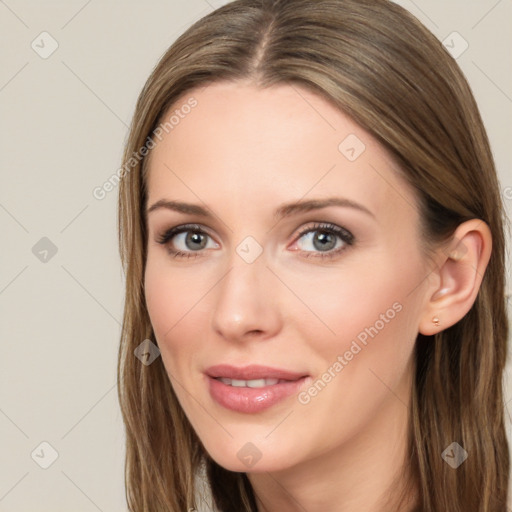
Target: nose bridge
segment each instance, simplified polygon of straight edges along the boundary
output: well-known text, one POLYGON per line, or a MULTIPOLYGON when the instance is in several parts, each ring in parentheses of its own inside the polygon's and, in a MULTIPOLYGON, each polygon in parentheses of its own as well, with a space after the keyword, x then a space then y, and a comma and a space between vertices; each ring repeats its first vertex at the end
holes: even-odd
POLYGON ((249 333, 257 332, 263 335, 270 335, 275 333, 280 324, 280 316, 275 294, 275 283, 272 287, 272 282, 275 278, 266 266, 267 262, 262 253, 253 260, 245 257, 250 251, 244 253, 243 249, 248 249, 243 243, 233 253, 229 263, 229 271, 218 284, 212 321, 214 330, 227 339, 241 340, 249 333))

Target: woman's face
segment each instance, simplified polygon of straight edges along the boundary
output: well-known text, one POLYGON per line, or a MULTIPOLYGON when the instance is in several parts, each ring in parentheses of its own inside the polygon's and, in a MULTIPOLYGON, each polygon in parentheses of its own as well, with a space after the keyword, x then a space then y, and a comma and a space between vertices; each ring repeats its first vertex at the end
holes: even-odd
POLYGON ((356 448, 357 440, 383 437, 406 423, 413 370, 412 353, 425 300, 425 287, 429 270, 420 250, 419 216, 413 191, 397 174, 389 156, 368 133, 320 97, 299 86, 283 85, 263 90, 241 83, 218 83, 190 93, 171 109, 180 114, 152 151, 148 183, 148 251, 145 280, 147 306, 165 367, 180 404, 208 452, 219 464, 231 470, 249 472, 284 470, 324 454, 356 448), (188 102, 195 107, 179 109, 188 102))

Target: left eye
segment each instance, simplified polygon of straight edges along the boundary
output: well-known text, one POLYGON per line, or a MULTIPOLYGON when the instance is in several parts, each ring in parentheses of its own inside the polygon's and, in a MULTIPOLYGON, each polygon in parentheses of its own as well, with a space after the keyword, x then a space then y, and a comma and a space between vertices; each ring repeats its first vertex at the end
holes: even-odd
POLYGON ((354 237, 349 231, 332 224, 318 224, 314 226, 307 228, 301 232, 296 243, 301 251, 314 253, 317 252, 321 254, 312 254, 315 256, 330 256, 339 253, 354 242, 354 237), (303 244, 297 243, 303 239, 303 244))

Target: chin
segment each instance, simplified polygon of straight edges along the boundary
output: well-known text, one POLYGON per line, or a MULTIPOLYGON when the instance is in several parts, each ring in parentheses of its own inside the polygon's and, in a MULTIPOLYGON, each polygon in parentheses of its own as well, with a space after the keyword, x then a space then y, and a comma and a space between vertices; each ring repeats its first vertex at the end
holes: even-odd
POLYGON ((293 463, 292 456, 297 456, 296 452, 289 452, 285 446, 282 450, 278 450, 276 446, 267 442, 266 447, 261 443, 248 441, 245 435, 243 441, 232 439, 224 443, 212 442, 212 446, 207 443, 203 443, 210 457, 219 465, 227 470, 235 472, 253 473, 281 471, 288 468, 293 463))

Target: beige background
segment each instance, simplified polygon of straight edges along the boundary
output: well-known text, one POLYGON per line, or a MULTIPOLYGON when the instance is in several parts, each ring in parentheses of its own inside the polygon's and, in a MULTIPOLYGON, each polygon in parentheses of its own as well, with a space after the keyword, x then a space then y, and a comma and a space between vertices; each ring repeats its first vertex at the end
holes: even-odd
MULTIPOLYGON (((0 98, 2 131, 1 148, 0 220, 2 239, 0 274, 1 346, 0 373, 0 512, 43 511, 125 511, 123 480, 123 432, 115 386, 116 356, 122 314, 123 284, 116 242, 116 189, 99 201, 91 195, 94 188, 103 184, 119 167, 123 143, 138 93, 159 57, 186 27, 224 2, 211 0, 154 0, 149 2, 84 0, 56 1, 0 0, 0 98), (52 463, 52 449, 59 455, 46 470, 39 466, 52 463), (52 45, 59 45, 50 56, 52 45)), ((401 0, 441 41, 456 30, 470 47, 457 59, 474 89, 492 144, 509 213, 512 205, 511 136, 512 128, 512 73, 510 64, 512 0, 401 0)), ((455 50, 463 50, 464 40, 451 36, 455 50)), ((512 399, 512 387, 508 383, 507 400, 512 399)))

